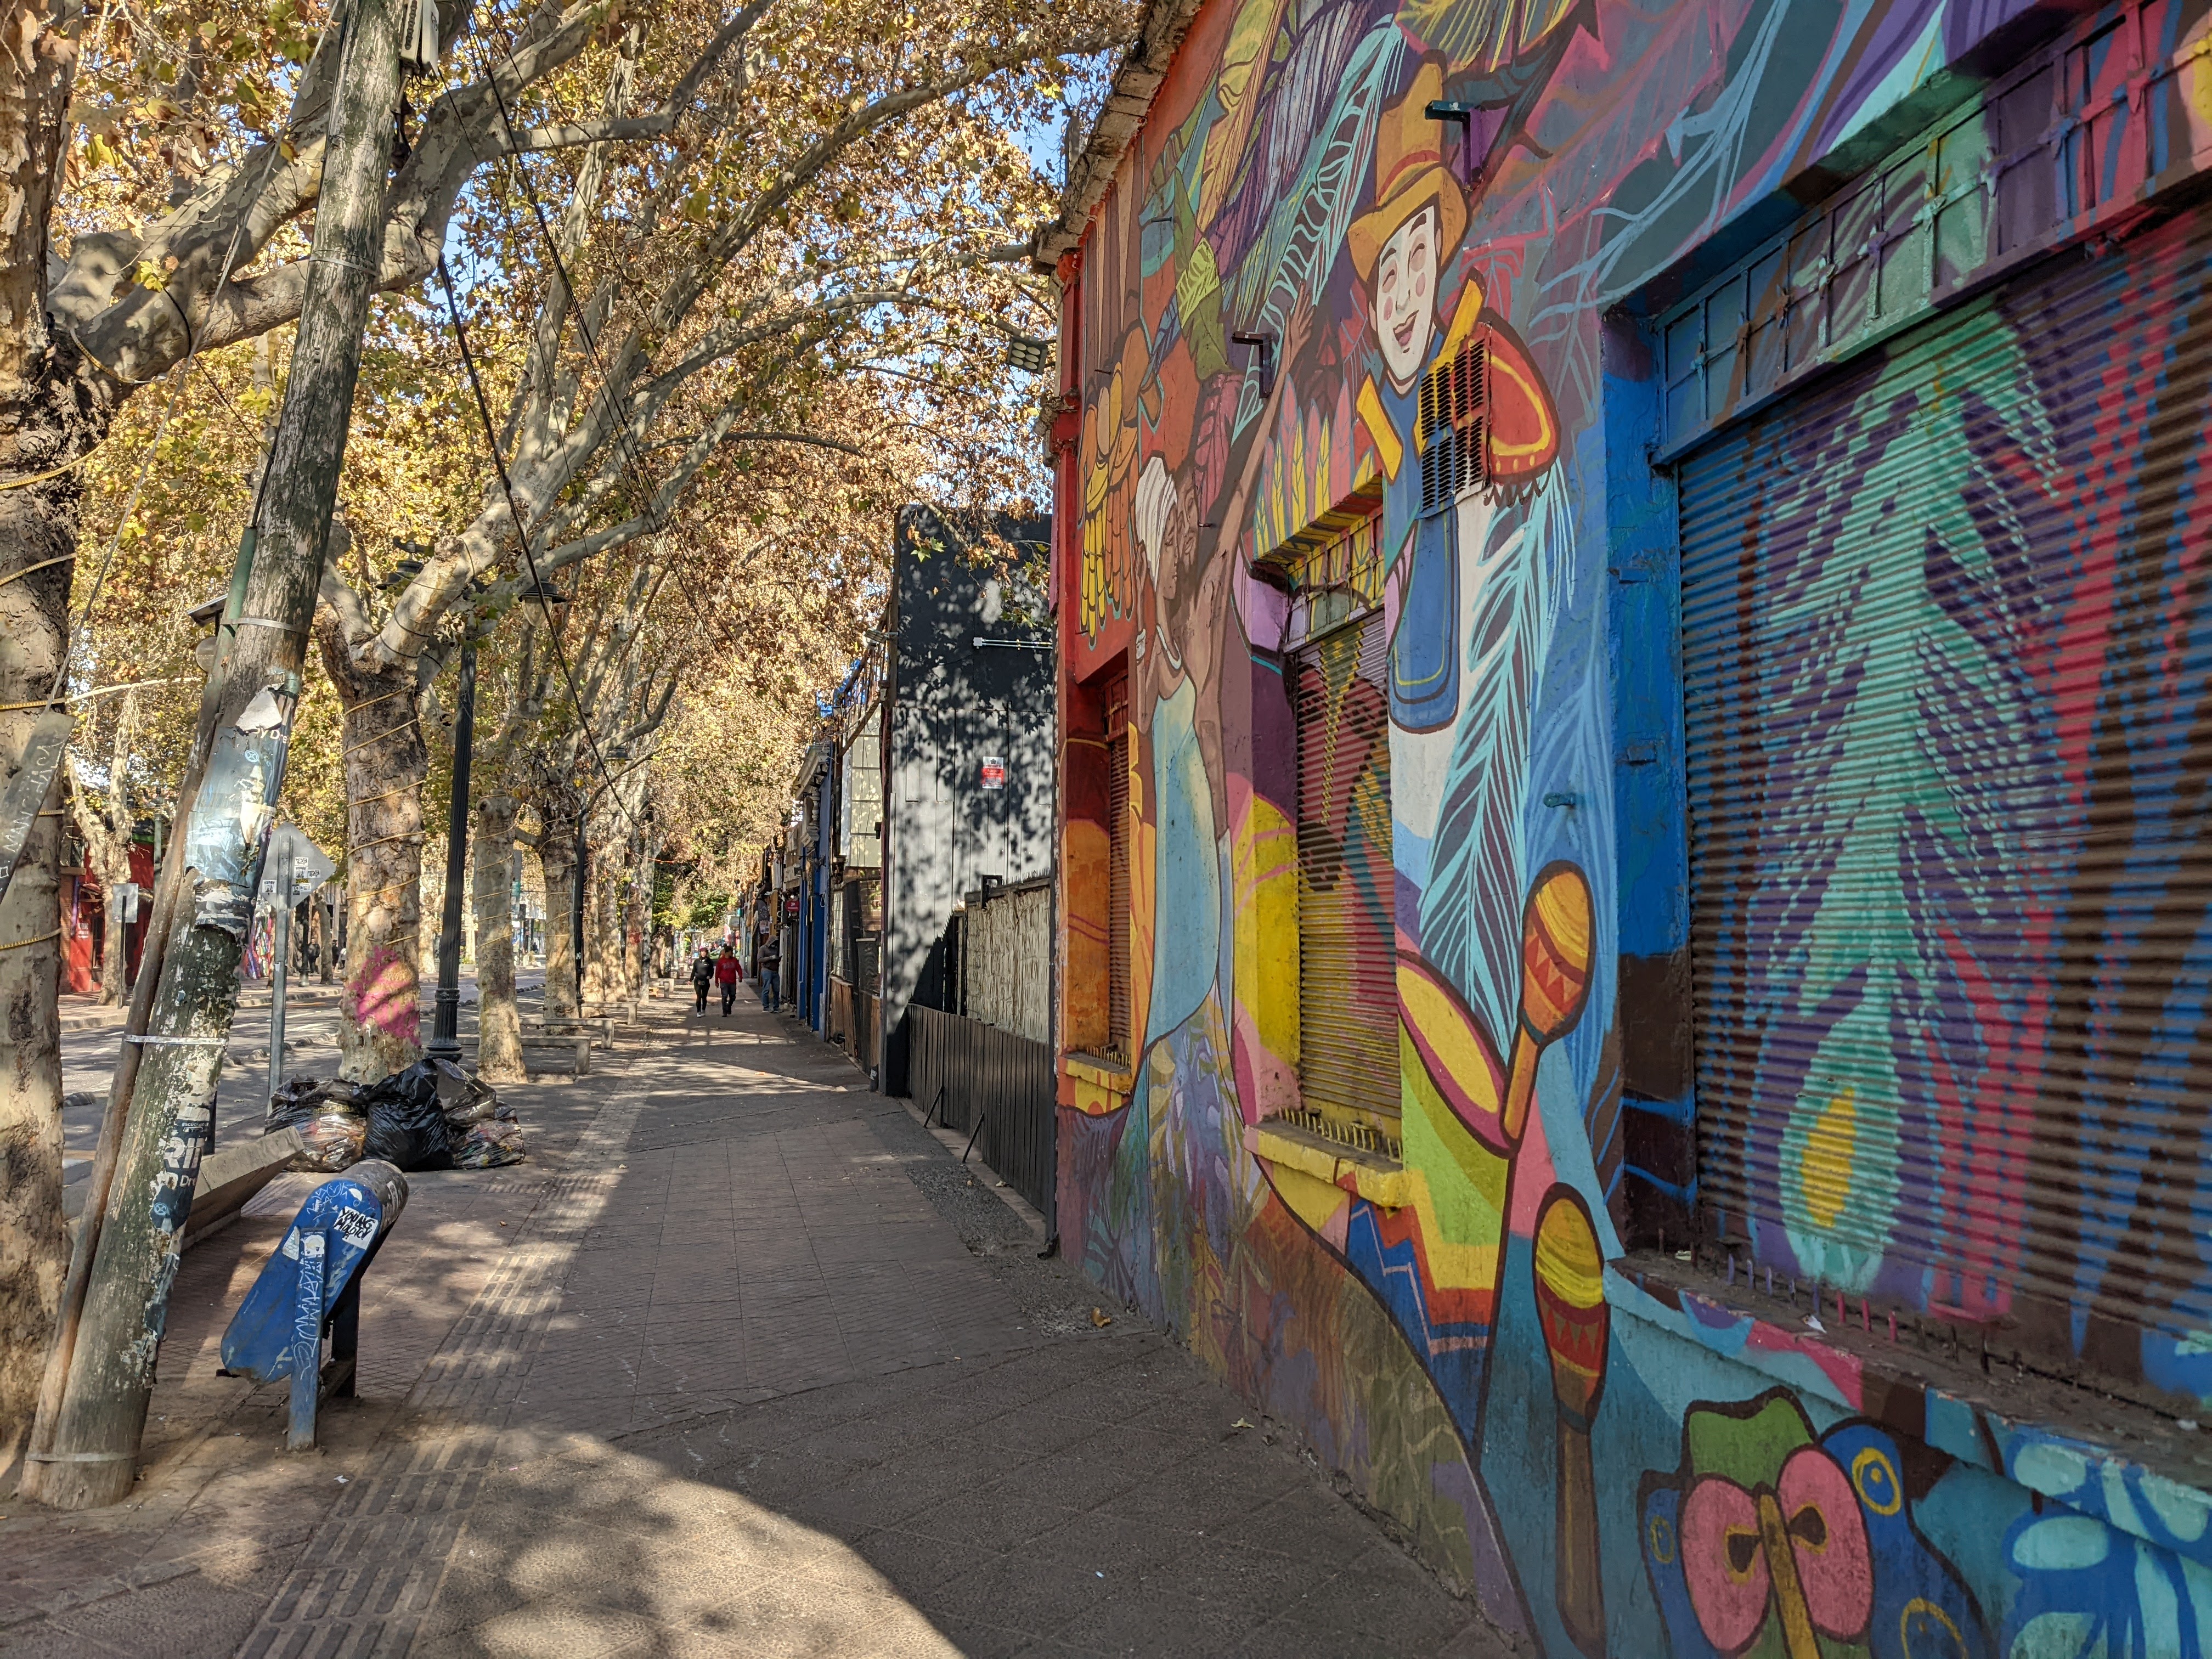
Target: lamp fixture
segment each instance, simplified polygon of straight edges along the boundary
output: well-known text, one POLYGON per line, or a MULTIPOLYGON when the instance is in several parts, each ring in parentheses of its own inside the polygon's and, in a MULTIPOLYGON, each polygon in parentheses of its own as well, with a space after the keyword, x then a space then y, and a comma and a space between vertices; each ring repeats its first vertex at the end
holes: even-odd
POLYGON ((1234 332, 1231 337, 1233 343, 1252 348, 1257 352, 1261 395, 1263 400, 1271 395, 1273 389, 1277 336, 1264 332, 1234 332))
POLYGON ((1458 125, 1461 133, 1461 153, 1458 176, 1462 186, 1471 186, 1473 166, 1472 123, 1474 112, 1473 106, 1466 102, 1438 100, 1426 104, 1425 113, 1431 120, 1458 125))

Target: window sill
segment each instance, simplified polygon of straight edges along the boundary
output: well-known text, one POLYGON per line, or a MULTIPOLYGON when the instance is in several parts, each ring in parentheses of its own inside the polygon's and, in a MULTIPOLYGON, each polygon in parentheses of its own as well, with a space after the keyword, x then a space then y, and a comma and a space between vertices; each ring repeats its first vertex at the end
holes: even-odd
POLYGON ((1886 1315, 1835 1322, 1832 1294, 1820 1328, 1808 1323, 1803 1308, 1727 1285, 1692 1264, 1646 1250, 1607 1264, 1606 1300, 1617 1313, 1659 1328, 1851 1414, 1869 1417, 1966 1464, 2000 1474, 2056 1503, 2212 1566, 2212 1432, 2182 1428, 2174 1419, 2137 1405, 1996 1362, 1985 1371, 1977 1352, 1959 1357, 1890 1337, 1886 1315), (2146 1499, 2159 1525, 2146 1521, 2136 1499, 2146 1499))
POLYGON ((1252 1156, 1271 1164, 1285 1166, 1386 1208, 1402 1208, 1413 1201, 1410 1177, 1403 1164, 1379 1154, 1350 1147, 1302 1127, 1265 1121, 1244 1129, 1244 1145, 1252 1156))
POLYGON ((1135 1074, 1134 1066, 1097 1056, 1067 1051, 1061 1055, 1061 1073, 1073 1086, 1073 1099, 1069 1102, 1065 1095, 1062 1102, 1091 1116, 1107 1115, 1126 1105, 1133 1091, 1135 1074))
POLYGON ((1133 1065, 1080 1052, 1070 1051, 1062 1054, 1063 1065, 1068 1076, 1125 1093, 1133 1090, 1135 1075, 1133 1065))

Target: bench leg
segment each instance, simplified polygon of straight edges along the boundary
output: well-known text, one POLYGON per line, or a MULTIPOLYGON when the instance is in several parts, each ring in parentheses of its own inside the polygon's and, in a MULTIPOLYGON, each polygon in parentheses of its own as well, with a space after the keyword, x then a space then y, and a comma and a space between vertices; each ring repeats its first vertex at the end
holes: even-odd
POLYGON ((340 1380, 333 1393, 346 1399, 355 1396, 355 1363, 357 1358, 361 1290, 368 1264, 365 1259, 332 1310, 331 1355, 340 1380))
POLYGON ((321 1352, 325 1266, 324 1234, 314 1231, 301 1235, 291 1355, 292 1369, 287 1451, 311 1451, 316 1445, 316 1419, 322 1381, 321 1352))

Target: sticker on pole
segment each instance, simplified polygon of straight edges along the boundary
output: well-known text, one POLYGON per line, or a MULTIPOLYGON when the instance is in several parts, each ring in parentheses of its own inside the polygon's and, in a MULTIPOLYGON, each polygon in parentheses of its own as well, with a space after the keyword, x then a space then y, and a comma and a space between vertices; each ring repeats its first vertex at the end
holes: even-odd
POLYGON ((375 1237, 376 1223, 373 1218, 358 1209, 348 1207, 342 1210, 331 1224, 332 1229, 356 1248, 366 1249, 375 1237))
POLYGON ((982 788, 994 790, 1005 788, 1006 778, 1006 769, 1003 757, 988 757, 982 760, 981 781, 982 788))

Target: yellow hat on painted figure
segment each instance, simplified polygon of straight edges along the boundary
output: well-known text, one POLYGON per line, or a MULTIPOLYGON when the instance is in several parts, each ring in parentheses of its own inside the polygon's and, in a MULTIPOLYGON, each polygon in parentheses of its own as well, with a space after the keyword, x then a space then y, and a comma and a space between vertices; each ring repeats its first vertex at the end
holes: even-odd
POLYGON ((1359 280, 1369 282, 1381 249, 1395 232, 1424 207, 1433 204, 1439 217, 1436 254, 1440 270, 1465 231, 1468 212, 1463 191, 1445 167, 1443 148, 1447 125, 1426 115, 1427 106, 1442 96, 1443 72, 1439 61, 1424 61, 1403 99, 1384 110, 1376 140, 1374 207, 1351 225, 1346 239, 1359 280))

